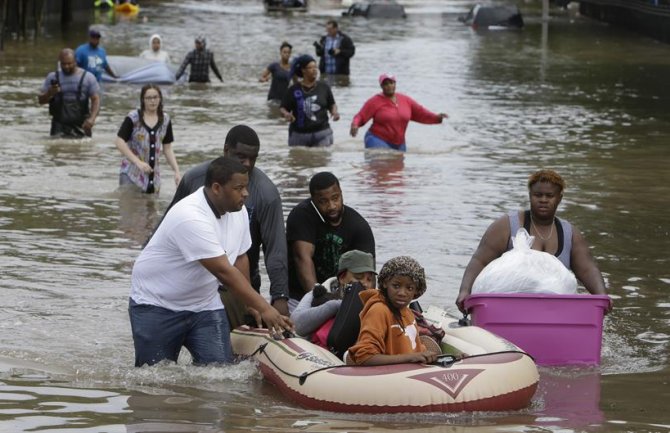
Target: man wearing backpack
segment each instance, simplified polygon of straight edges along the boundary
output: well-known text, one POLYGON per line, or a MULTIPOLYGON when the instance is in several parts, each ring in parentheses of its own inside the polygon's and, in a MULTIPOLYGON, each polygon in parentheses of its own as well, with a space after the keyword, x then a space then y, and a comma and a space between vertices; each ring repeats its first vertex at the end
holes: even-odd
POLYGON ((50 136, 77 137, 91 136, 93 127, 99 111, 100 103, 100 87, 94 75, 77 66, 73 50, 66 48, 61 51, 59 57, 59 68, 55 71, 48 74, 40 90, 38 100, 40 104, 49 104, 49 112, 52 117, 50 136))

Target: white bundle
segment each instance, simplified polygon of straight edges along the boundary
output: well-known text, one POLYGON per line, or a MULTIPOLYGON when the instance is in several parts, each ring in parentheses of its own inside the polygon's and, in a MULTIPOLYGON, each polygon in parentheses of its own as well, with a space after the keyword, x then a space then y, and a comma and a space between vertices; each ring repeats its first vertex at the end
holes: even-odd
POLYGON ((531 249, 534 239, 524 228, 520 228, 514 238, 512 250, 506 252, 500 257, 494 260, 485 267, 475 280, 472 289, 472 293, 539 293, 562 294, 576 294, 577 282, 573 273, 569 270, 554 256, 548 253, 531 249))

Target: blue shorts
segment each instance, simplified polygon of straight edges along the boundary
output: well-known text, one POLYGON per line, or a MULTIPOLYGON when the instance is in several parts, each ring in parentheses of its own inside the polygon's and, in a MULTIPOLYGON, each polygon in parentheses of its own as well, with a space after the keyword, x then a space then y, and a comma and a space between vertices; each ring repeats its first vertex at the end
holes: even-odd
POLYGON ((145 364, 152 365, 166 359, 176 363, 182 346, 191 353, 195 365, 203 365, 217 363, 232 363, 233 358, 228 320, 224 309, 198 312, 182 311, 174 311, 152 305, 138 304, 130 298, 129 305, 129 312, 135 350, 135 366, 139 367, 145 364))
POLYGON ((378 148, 391 149, 406 152, 406 144, 404 143, 397 145, 392 144, 387 142, 371 133, 369 129, 366 133, 364 138, 365 148, 378 148))

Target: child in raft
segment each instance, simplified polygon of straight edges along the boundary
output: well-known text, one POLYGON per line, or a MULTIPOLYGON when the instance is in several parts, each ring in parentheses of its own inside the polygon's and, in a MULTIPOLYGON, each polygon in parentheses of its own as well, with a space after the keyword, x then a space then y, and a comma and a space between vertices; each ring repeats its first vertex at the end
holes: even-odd
MULTIPOLYGON (((338 275, 330 278, 321 285, 315 286, 313 290, 305 294, 291 315, 291 319, 294 323, 296 331, 299 335, 304 336, 321 346, 328 348, 323 338, 316 338, 315 334, 329 321, 331 327, 333 320, 341 305, 343 292, 347 285, 357 282, 367 289, 374 288, 376 275, 373 255, 359 250, 351 250, 341 255, 338 264, 338 275)), ((319 333, 328 335, 330 327, 319 333)))
POLYGON ((405 363, 432 363, 436 361, 438 353, 428 351, 420 339, 419 332, 414 315, 409 307, 410 303, 421 296, 427 290, 424 269, 412 257, 402 256, 392 259, 385 263, 378 275, 377 281, 378 289, 371 289, 361 292, 360 296, 364 304, 363 310, 360 314, 361 324, 359 335, 356 344, 349 349, 346 358, 347 364, 358 365, 379 365, 405 363))

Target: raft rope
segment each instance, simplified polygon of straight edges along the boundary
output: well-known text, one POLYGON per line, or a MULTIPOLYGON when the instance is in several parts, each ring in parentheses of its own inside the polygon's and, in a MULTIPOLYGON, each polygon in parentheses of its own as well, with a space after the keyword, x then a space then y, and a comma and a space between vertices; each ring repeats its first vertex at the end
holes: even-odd
POLYGON ((288 372, 284 370, 272 360, 265 350, 268 343, 264 343, 255 350, 249 357, 252 357, 257 354, 260 353, 264 354, 268 361, 279 371, 287 376, 299 379, 299 384, 303 385, 307 378, 313 374, 321 371, 330 369, 346 367, 351 367, 348 365, 338 365, 323 367, 313 371, 309 372, 305 372, 300 375, 296 375, 292 373, 288 372))
POLYGON ((528 353, 521 350, 505 350, 503 351, 494 352, 472 355, 468 355, 461 358, 458 358, 457 360, 474 358, 488 356, 488 355, 507 354, 520 354, 528 356, 534 362, 535 362, 535 358, 531 355, 528 353))
MULTIPOLYGON (((279 367, 270 357, 265 350, 268 344, 269 343, 264 343, 257 348, 249 357, 252 357, 260 353, 264 354, 268 361, 280 372, 290 377, 299 379, 299 384, 303 385, 309 376, 322 371, 327 370, 346 367, 352 367, 348 364, 323 367, 309 372, 305 372, 299 375, 288 372, 279 367)), ((437 365, 446 368, 451 367, 455 362, 468 359, 493 355, 515 353, 525 355, 532 359, 535 363, 535 359, 529 354, 525 352, 517 350, 507 350, 505 351, 501 351, 482 354, 470 355, 459 357, 451 355, 447 355, 450 359, 431 365, 437 365)), ((359 366, 362 367, 373 367, 371 366, 359 366)))

